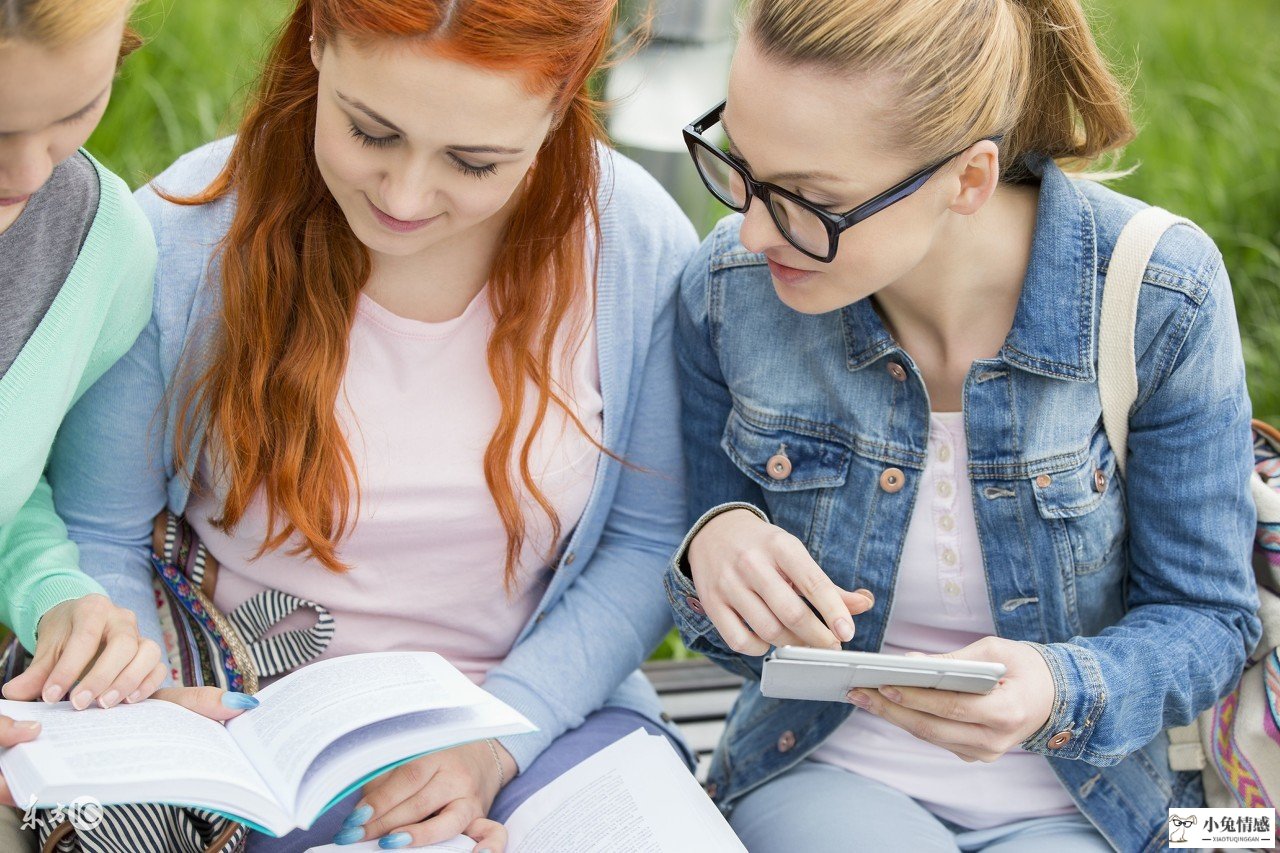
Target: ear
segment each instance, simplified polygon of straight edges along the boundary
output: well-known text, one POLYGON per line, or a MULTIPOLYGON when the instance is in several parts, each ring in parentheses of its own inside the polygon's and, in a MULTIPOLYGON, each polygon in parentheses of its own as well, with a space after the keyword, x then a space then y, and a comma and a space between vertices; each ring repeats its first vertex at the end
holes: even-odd
POLYGON ((322 54, 322 45, 316 39, 313 34, 309 39, 309 46, 311 59, 314 66, 319 72, 322 54))
POLYGON ((981 209, 994 192, 998 184, 1000 171, 999 154, 997 144, 990 140, 983 140, 976 143, 957 157, 956 164, 959 187, 947 209, 962 215, 972 215, 981 209))

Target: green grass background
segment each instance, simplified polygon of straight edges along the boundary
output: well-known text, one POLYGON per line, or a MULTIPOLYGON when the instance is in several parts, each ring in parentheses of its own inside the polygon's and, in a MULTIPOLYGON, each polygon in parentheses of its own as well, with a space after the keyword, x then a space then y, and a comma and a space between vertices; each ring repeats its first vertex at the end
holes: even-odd
MULTIPOLYGON (((1280 4, 1273 0, 1096 0, 1088 5, 1098 38, 1125 80, 1131 80, 1141 135, 1126 151, 1120 165, 1138 167, 1133 174, 1113 184, 1117 189, 1185 215, 1202 225, 1221 247, 1233 279, 1255 413, 1280 425, 1280 4)), ((127 62, 105 118, 89 144, 94 153, 136 187, 184 152, 233 130, 267 42, 293 4, 287 0, 143 0, 135 21, 150 43, 127 62)), ((678 641, 670 637, 661 655, 681 654, 678 641)))

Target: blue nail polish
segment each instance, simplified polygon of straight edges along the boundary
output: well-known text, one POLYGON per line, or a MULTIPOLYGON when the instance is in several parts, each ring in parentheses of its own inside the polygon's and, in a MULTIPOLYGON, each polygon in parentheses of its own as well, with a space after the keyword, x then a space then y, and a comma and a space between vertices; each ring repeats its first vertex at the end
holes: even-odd
POLYGON ((351 813, 346 819, 343 824, 344 828, 360 827, 367 823, 373 814, 373 808, 369 805, 362 805, 351 813))
POLYGON ((364 836, 364 830, 359 827, 352 827, 341 830, 333 839, 333 843, 340 845, 352 844, 361 841, 364 836))
POLYGON ((259 700, 252 696, 243 693, 235 692, 225 692, 222 697, 222 703, 225 707, 237 710, 250 710, 258 707, 260 704, 259 700))
POLYGON ((408 846, 412 841, 412 836, 408 833, 401 832, 383 837, 379 842, 379 846, 384 849, 396 849, 408 846))

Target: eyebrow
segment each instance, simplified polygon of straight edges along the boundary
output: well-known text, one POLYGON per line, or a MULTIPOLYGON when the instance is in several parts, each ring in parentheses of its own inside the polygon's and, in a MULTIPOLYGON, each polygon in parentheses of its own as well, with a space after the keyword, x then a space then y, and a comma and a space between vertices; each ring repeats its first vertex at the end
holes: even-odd
MULTIPOLYGON (((832 173, 820 171, 790 171, 771 176, 771 183, 814 181, 824 181, 843 184, 849 183, 846 179, 832 173)), ((735 154, 745 165, 749 165, 745 157, 741 155, 740 150, 733 140, 722 113, 720 121, 721 126, 732 148, 739 153, 735 154)))
MULTIPOLYGON (((110 89, 110 85, 108 85, 84 107, 74 113, 56 121, 52 124, 57 125, 68 124, 78 120, 88 114, 99 104, 106 93, 110 89)), ((16 135, 19 131, 0 131, 0 137, 6 137, 16 135)))
MULTIPOLYGON (((343 101, 393 132, 403 135, 406 135, 398 126, 357 99, 349 97, 338 91, 337 96, 343 101)), ((465 153, 482 153, 516 155, 524 153, 525 149, 494 145, 452 145, 447 147, 453 151, 465 153)))

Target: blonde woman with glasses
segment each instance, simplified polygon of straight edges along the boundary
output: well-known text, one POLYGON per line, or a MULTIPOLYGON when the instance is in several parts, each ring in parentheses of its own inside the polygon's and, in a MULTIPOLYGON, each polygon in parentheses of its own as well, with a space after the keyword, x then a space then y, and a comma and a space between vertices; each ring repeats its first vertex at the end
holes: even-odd
POLYGON ((1124 480, 1102 424, 1097 359, 1101 292, 1121 227, 1144 205, 1077 174, 1134 136, 1123 90, 1106 66, 1077 0, 756 0, 749 7, 725 102, 694 121, 685 136, 707 188, 738 214, 721 221, 683 276, 678 331, 692 528, 666 580, 685 643, 749 679, 712 765, 708 788, 750 851, 1152 850, 1166 844, 1168 808, 1203 805, 1199 775, 1170 769, 1166 728, 1187 724, 1233 684, 1260 633, 1250 559, 1252 536, 1250 408, 1230 286, 1218 249, 1186 222, 1165 231, 1142 278, 1136 337, 1138 398, 1131 410, 1124 480), (941 656, 1003 665, 1005 677, 986 695, 910 686, 851 690, 843 702, 768 699, 754 684, 771 645, 941 656))

